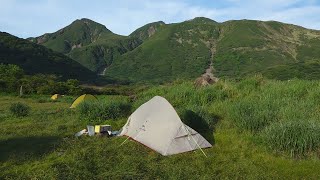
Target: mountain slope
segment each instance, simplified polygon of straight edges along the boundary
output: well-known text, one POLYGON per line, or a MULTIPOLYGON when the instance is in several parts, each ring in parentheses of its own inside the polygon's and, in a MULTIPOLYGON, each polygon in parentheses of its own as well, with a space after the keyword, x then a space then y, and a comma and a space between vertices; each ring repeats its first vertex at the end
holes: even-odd
POLYGON ((34 74, 38 73, 49 74, 55 74, 65 79, 70 78, 74 78, 82 80, 87 80, 96 76, 92 72, 85 68, 75 61, 60 53, 56 52, 44 47, 45 46, 38 45, 27 40, 21 39, 4 32, 0 32, 0 63, 9 64, 15 64, 19 66, 24 69, 27 74, 34 74))
POLYGON ((161 27, 167 25, 162 21, 157 21, 159 22, 155 22, 147 24, 139 28, 133 32, 128 36, 132 37, 137 38, 142 41, 144 41, 155 34, 161 27))
POLYGON ((133 82, 142 81, 151 81, 156 82, 171 81, 178 78, 192 78, 197 76, 203 72, 210 64, 211 54, 210 49, 211 47, 217 39, 219 34, 217 23, 211 20, 204 23, 196 18, 195 20, 183 22, 183 23, 167 25, 145 41, 142 45, 132 51, 125 54, 119 58, 107 69, 106 74, 108 76, 118 78, 122 80, 126 79, 133 82))
POLYGON ((122 79, 128 79, 133 82, 146 81, 162 82, 182 78, 195 78, 201 75, 209 65, 211 61, 215 71, 215 75, 219 77, 240 78, 247 75, 259 73, 265 74, 269 77, 276 79, 278 75, 283 77, 278 69, 288 68, 292 69, 296 72, 284 77, 290 78, 299 77, 309 77, 308 72, 297 69, 297 63, 313 70, 310 74, 313 73, 312 78, 320 78, 315 72, 320 65, 320 31, 306 29, 298 26, 271 21, 266 22, 247 20, 230 21, 222 23, 218 23, 206 18, 196 18, 191 20, 180 23, 164 25, 153 36, 146 39, 144 43, 134 50, 119 57, 108 69, 106 74, 110 77, 122 79))
POLYGON ((29 38, 29 40, 45 46, 55 51, 63 53, 70 57, 74 59, 87 68, 94 72, 99 73, 106 67, 111 64, 114 58, 124 53, 133 49, 142 43, 139 39, 123 36, 118 35, 113 33, 104 26, 91 20, 83 18, 85 19, 76 20, 68 26, 54 33, 49 34, 45 34, 39 37, 35 38, 29 38))
POLYGON ((120 55, 132 50, 141 44, 141 41, 133 38, 118 35, 114 34, 104 34, 95 42, 83 47, 74 49, 69 53, 67 55, 72 58, 76 60, 81 64, 89 69, 94 72, 101 74, 103 70, 111 64, 114 60, 116 58, 120 55))
POLYGON ((83 18, 83 19, 74 21, 69 25, 61 29, 54 33, 48 33, 36 38, 29 38, 30 41, 43 45, 55 51, 63 53, 68 53, 72 50, 89 44, 96 41, 102 34, 109 34, 113 33, 103 25, 95 22, 91 20, 83 18))
POLYGON ((53 34, 47 34, 36 39, 29 39, 61 52, 54 47, 67 43, 66 47, 71 48, 61 48, 66 54, 94 72, 105 75, 109 78, 122 81, 139 82, 166 82, 178 79, 193 79, 203 74, 211 64, 216 77, 240 78, 252 74, 261 73, 271 78, 282 79, 308 77, 314 79, 320 79, 320 74, 316 73, 320 64, 320 31, 306 29, 298 26, 271 21, 265 21, 241 20, 218 23, 208 18, 198 17, 181 23, 167 24, 161 21, 148 24, 139 28, 128 36, 122 36, 114 34, 104 26, 87 19, 77 20, 69 26, 53 34), (81 34, 77 36, 70 36, 73 34, 81 34), (300 67, 304 67, 310 70, 304 70, 300 67))
POLYGON ((319 43, 320 32, 306 29, 297 26, 271 21, 267 22, 257 21, 242 20, 238 21, 230 21, 221 24, 221 35, 217 47, 217 52, 215 58, 214 65, 217 71, 218 76, 223 76, 234 77, 259 72, 264 72, 268 68, 275 67, 279 65, 282 66, 288 64, 313 60, 319 61, 320 52, 317 47, 319 43))

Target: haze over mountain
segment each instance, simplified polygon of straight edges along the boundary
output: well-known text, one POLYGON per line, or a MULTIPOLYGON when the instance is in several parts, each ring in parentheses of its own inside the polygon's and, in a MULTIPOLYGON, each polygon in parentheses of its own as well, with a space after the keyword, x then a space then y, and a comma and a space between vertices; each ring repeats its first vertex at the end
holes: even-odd
POLYGON ((167 24, 161 21, 148 24, 136 30, 128 36, 122 36, 114 34, 104 26, 88 19, 76 20, 68 26, 52 34, 46 34, 36 38, 29 38, 29 40, 45 46, 59 52, 64 53, 94 72, 104 74, 110 78, 131 82, 146 81, 158 82, 171 81, 177 79, 187 79, 199 77, 212 62, 215 71, 215 75, 219 77, 225 77, 238 78, 250 74, 261 73, 271 78, 287 79, 296 77, 300 78, 315 79, 320 78, 318 71, 320 50, 320 32, 293 25, 272 21, 237 20, 220 23, 207 18, 200 17, 179 23, 167 24))

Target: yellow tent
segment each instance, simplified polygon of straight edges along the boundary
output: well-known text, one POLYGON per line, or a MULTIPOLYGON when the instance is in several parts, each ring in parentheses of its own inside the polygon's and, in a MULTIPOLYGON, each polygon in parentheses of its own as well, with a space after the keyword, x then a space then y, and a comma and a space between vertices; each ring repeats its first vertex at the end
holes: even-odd
POLYGON ((71 108, 75 108, 81 103, 87 101, 94 101, 98 99, 94 96, 90 94, 84 94, 80 96, 72 103, 73 104, 69 107, 71 108))
POLYGON ((51 96, 52 101, 53 100, 56 100, 62 96, 59 94, 55 94, 51 96))

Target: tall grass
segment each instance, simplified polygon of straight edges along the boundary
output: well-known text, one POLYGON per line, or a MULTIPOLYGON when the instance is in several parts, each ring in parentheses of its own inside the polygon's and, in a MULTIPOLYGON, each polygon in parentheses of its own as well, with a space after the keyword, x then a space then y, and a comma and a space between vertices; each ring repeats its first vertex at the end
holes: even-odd
POLYGON ((234 88, 226 81, 222 81, 212 86, 197 88, 190 82, 186 82, 174 85, 168 86, 160 86, 151 88, 144 92, 138 94, 137 101, 136 105, 139 105, 147 101, 153 97, 157 95, 165 97, 174 107, 207 107, 214 103, 220 101, 224 101, 237 95, 234 88))
POLYGON ((278 108, 271 99, 264 99, 257 97, 251 97, 249 98, 244 98, 240 100, 233 103, 229 108, 229 116, 232 121, 234 121, 235 125, 239 128, 244 130, 248 130, 252 132, 258 132, 273 122, 277 121, 277 112, 278 108))
POLYGON ((310 122, 301 120, 299 121, 292 121, 277 123, 272 124, 263 131, 262 136, 265 144, 272 149, 279 151, 283 151, 290 152, 291 156, 302 155, 318 150, 320 147, 320 123, 310 122))

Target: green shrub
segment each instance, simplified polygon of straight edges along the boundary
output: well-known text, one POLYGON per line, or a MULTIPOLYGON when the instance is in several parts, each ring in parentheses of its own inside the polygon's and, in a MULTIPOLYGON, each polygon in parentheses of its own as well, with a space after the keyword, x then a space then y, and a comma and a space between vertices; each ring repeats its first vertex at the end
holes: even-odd
POLYGON ((275 123, 271 125, 262 132, 262 137, 267 146, 274 150, 278 151, 282 151, 289 152, 293 156, 300 155, 304 155, 309 152, 311 152, 320 148, 320 123, 309 122, 301 120, 302 121, 291 121, 279 123, 275 123))
POLYGON ((103 102, 84 102, 79 105, 77 109, 81 118, 91 123, 100 123, 108 119, 116 120, 117 119, 128 116, 130 114, 131 110, 131 104, 130 104, 126 102, 107 102, 109 103, 103 102))
POLYGON ((30 112, 30 108, 31 110, 30 106, 27 105, 19 102, 17 103, 13 103, 10 107, 10 111, 13 115, 17 117, 21 117, 28 116, 30 112))

